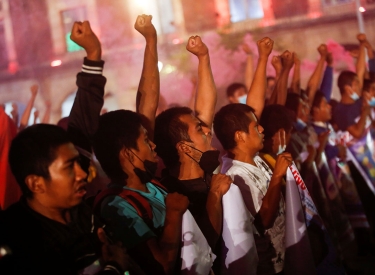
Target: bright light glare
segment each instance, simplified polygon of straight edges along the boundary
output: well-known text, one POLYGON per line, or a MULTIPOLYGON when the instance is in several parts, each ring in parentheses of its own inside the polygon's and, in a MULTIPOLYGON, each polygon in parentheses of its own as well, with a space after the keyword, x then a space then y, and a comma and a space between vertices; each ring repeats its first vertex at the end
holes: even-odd
POLYGON ((359 7, 359 11, 361 12, 365 12, 367 10, 363 7, 359 7))
POLYGON ((163 67, 163 63, 160 61, 158 61, 158 67, 159 73, 161 71, 163 67))
POLYGON ((176 45, 176 44, 180 44, 181 42, 181 40, 177 38, 176 38, 172 40, 172 43, 176 45))
POLYGON ((56 67, 61 65, 62 64, 61 60, 55 60, 51 62, 51 67, 56 67))

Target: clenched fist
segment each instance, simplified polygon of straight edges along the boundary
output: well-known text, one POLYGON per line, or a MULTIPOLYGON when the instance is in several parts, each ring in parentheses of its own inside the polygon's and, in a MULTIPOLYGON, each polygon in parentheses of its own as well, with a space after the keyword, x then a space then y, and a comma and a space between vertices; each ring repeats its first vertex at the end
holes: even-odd
POLYGON ((229 190, 230 186, 230 185, 233 181, 230 176, 228 176, 224 174, 216 174, 212 176, 211 184, 210 188, 210 192, 216 193, 220 196, 222 196, 229 190))
POLYGON ((83 21, 85 22, 75 22, 72 29, 70 39, 74 42, 80 46, 84 48, 87 54, 87 58, 94 61, 98 61, 101 60, 101 45, 99 40, 95 34, 92 30, 89 22, 87 21, 83 21))
POLYGON ((184 214, 187 209, 189 205, 189 201, 187 197, 178 193, 170 193, 172 194, 168 194, 165 201, 167 211, 171 211, 176 212, 182 215, 183 214, 184 214))
POLYGON ((294 63, 294 53, 292 53, 287 50, 283 52, 280 57, 281 59, 282 64, 283 68, 290 69, 293 67, 294 63))
POLYGON ((281 177, 285 176, 287 169, 293 162, 293 160, 291 154, 287 152, 286 152, 279 154, 276 159, 275 170, 274 168, 273 176, 280 177, 281 177))
POLYGON ((154 26, 151 21, 152 20, 152 16, 150 15, 145 15, 143 14, 138 16, 134 25, 134 28, 145 37, 146 40, 154 38, 156 38, 156 30, 154 26))
POLYGON ((267 37, 265 37, 258 41, 257 40, 257 44, 259 55, 260 57, 264 57, 268 58, 268 57, 272 51, 273 47, 274 41, 267 37))
POLYGON ((204 44, 199 36, 191 36, 188 41, 187 46, 186 44, 186 49, 190 52, 197 56, 198 58, 204 56, 208 54, 208 49, 206 45, 204 44))

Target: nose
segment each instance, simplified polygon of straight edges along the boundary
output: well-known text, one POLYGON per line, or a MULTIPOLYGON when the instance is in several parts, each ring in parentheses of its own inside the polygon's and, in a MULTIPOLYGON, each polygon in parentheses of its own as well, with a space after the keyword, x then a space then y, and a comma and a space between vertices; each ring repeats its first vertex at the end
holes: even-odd
POLYGON ((149 141, 150 145, 152 150, 155 150, 156 146, 156 144, 151 141, 149 141))
POLYGON ((76 180, 79 181, 86 179, 87 175, 87 173, 83 170, 78 162, 75 162, 75 168, 76 176, 76 180))
POLYGON ((263 133, 264 129, 261 125, 258 125, 258 129, 259 133, 263 133))

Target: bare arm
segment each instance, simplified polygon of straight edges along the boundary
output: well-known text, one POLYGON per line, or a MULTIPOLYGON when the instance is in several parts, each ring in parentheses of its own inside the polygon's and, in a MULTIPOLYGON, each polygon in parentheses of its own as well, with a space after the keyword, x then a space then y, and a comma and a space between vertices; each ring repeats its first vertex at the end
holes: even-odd
POLYGON ((252 52, 250 48, 247 44, 243 44, 242 47, 245 52, 247 55, 245 73, 245 85, 247 89, 248 90, 249 90, 252 84, 253 79, 254 75, 253 56, 252 52))
POLYGON ((20 131, 24 129, 28 124, 29 119, 30 117, 31 111, 33 107, 38 91, 38 85, 32 85, 30 88, 31 93, 31 97, 29 101, 26 106, 25 110, 21 118, 19 129, 20 131))
POLYGON ((149 133, 150 138, 153 139, 156 111, 158 106, 160 91, 160 80, 158 66, 157 39, 156 30, 151 22, 152 16, 142 15, 137 17, 134 27, 139 32, 146 38, 146 45, 144 55, 144 59, 142 72, 140 82, 138 88, 136 102, 136 108, 137 112, 145 116, 147 120, 148 125, 145 126, 149 133))
POLYGON ((359 48, 359 52, 356 65, 356 71, 360 84, 360 90, 362 90, 364 79, 366 71, 366 43, 366 35, 364 34, 359 34, 358 33, 357 38, 360 43, 359 48))
POLYGON ((181 239, 182 217, 188 206, 189 202, 187 197, 177 193, 167 194, 166 201, 166 215, 162 235, 158 238, 150 238, 145 244, 135 248, 141 253, 143 252, 145 256, 145 262, 149 262, 147 260, 148 253, 143 250, 150 250, 154 259, 162 265, 165 274, 173 274, 179 250, 181 239))
POLYGON ((258 119, 260 119, 265 103, 265 98, 267 86, 267 82, 266 69, 268 58, 273 48, 273 40, 267 37, 257 41, 259 56, 258 63, 255 71, 254 78, 248 93, 246 104, 255 109, 254 113, 258 119))
POLYGON ((51 108, 51 103, 48 99, 45 104, 46 106, 46 110, 43 117, 41 122, 43 123, 47 123, 48 124, 50 120, 51 108))
POLYGON ((320 54, 320 58, 314 71, 308 82, 307 87, 307 91, 309 99, 309 104, 311 105, 322 79, 322 78, 324 67, 328 53, 327 47, 324 43, 318 47, 318 51, 320 54))
POLYGON ((362 137, 364 133, 366 128, 365 128, 367 120, 367 118, 370 114, 371 110, 370 106, 368 104, 368 100, 370 100, 371 95, 368 93, 364 93, 363 98, 363 105, 360 118, 358 122, 352 125, 347 128, 348 132, 354 137, 356 138, 360 138, 362 137))
POLYGON ((296 53, 294 53, 294 71, 291 85, 291 89, 293 93, 300 94, 300 75, 300 71, 301 63, 296 53))
POLYGON ((277 84, 278 80, 280 77, 282 69, 281 56, 273 56, 272 59, 271 63, 275 70, 275 75, 276 73, 275 80, 275 86, 268 102, 268 105, 275 104, 277 99, 276 86, 276 82, 277 84))
POLYGON ((198 118, 206 127, 211 128, 213 120, 214 113, 217 100, 217 94, 216 87, 214 81, 210 64, 210 60, 209 53, 207 46, 204 44, 199 36, 193 36, 189 38, 186 48, 187 50, 197 56, 199 61, 198 70, 198 82, 195 105, 195 113, 198 118))
POLYGON ((275 167, 267 192, 262 201, 261 207, 257 214, 256 213, 254 224, 259 230, 261 232, 272 227, 275 220, 276 219, 280 201, 281 193, 281 185, 282 179, 286 173, 286 171, 291 164, 293 160, 290 153, 285 152, 277 156, 275 167))
POLYGON ((286 99, 287 97, 288 79, 290 71, 294 63, 294 59, 293 54, 288 51, 286 51, 280 56, 282 64, 282 68, 280 76, 276 82, 275 87, 273 94, 271 98, 273 100, 269 103, 271 104, 276 104, 285 105, 286 99))

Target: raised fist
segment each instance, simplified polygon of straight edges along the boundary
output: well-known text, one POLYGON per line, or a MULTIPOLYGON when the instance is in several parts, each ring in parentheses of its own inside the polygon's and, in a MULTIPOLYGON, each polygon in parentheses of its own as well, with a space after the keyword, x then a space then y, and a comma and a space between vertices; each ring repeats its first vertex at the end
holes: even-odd
POLYGON ((260 56, 265 57, 269 58, 268 57, 272 51, 273 47, 274 41, 267 37, 265 37, 258 41, 257 42, 258 49, 259 55, 260 56))
POLYGON ((247 55, 252 55, 252 52, 248 44, 244 43, 242 44, 242 48, 247 55))
POLYGON ((284 153, 279 154, 276 159, 275 169, 274 170, 273 175, 277 177, 281 177, 285 176, 287 169, 293 162, 293 159, 290 153, 286 152, 282 152, 284 153))
POLYGON ((287 50, 283 52, 280 57, 281 59, 283 69, 284 68, 291 69, 294 64, 294 53, 292 53, 287 50))
POLYGON ((219 196, 223 196, 229 189, 230 187, 230 185, 233 181, 231 177, 224 174, 214 174, 212 177, 210 189, 210 193, 211 192, 219 194, 219 196))
POLYGON ((167 195, 165 202, 167 211, 170 211, 177 212, 182 215, 187 209, 189 205, 189 201, 187 197, 178 193, 171 193, 167 195))
POLYGON ((152 16, 150 15, 145 15, 143 14, 138 16, 134 25, 134 28, 140 33, 147 39, 152 38, 156 38, 156 30, 154 26, 151 21, 152 20, 152 16))
POLYGON ((204 56, 208 54, 208 49, 206 45, 204 44, 199 36, 191 36, 189 39, 187 44, 186 47, 187 50, 192 53, 198 57, 204 56))
POLYGON ((84 48, 87 54, 87 58, 93 60, 100 60, 101 58, 101 45, 99 40, 95 34, 92 30, 89 22, 87 21, 83 21, 85 22, 75 22, 72 29, 70 37, 71 40, 80 46, 84 48))
POLYGON ((38 85, 35 84, 31 86, 30 89, 32 96, 36 97, 35 96, 37 95, 38 91, 38 85))
POLYGON ((357 40, 361 43, 365 42, 367 39, 365 34, 363 33, 361 33, 357 35, 357 40))
POLYGON ((281 71, 282 67, 281 58, 280 56, 276 56, 276 55, 272 57, 271 63, 275 70, 277 71, 281 71))
POLYGON ((328 50, 326 44, 321 44, 317 49, 319 53, 322 57, 326 57, 328 53, 328 50))

